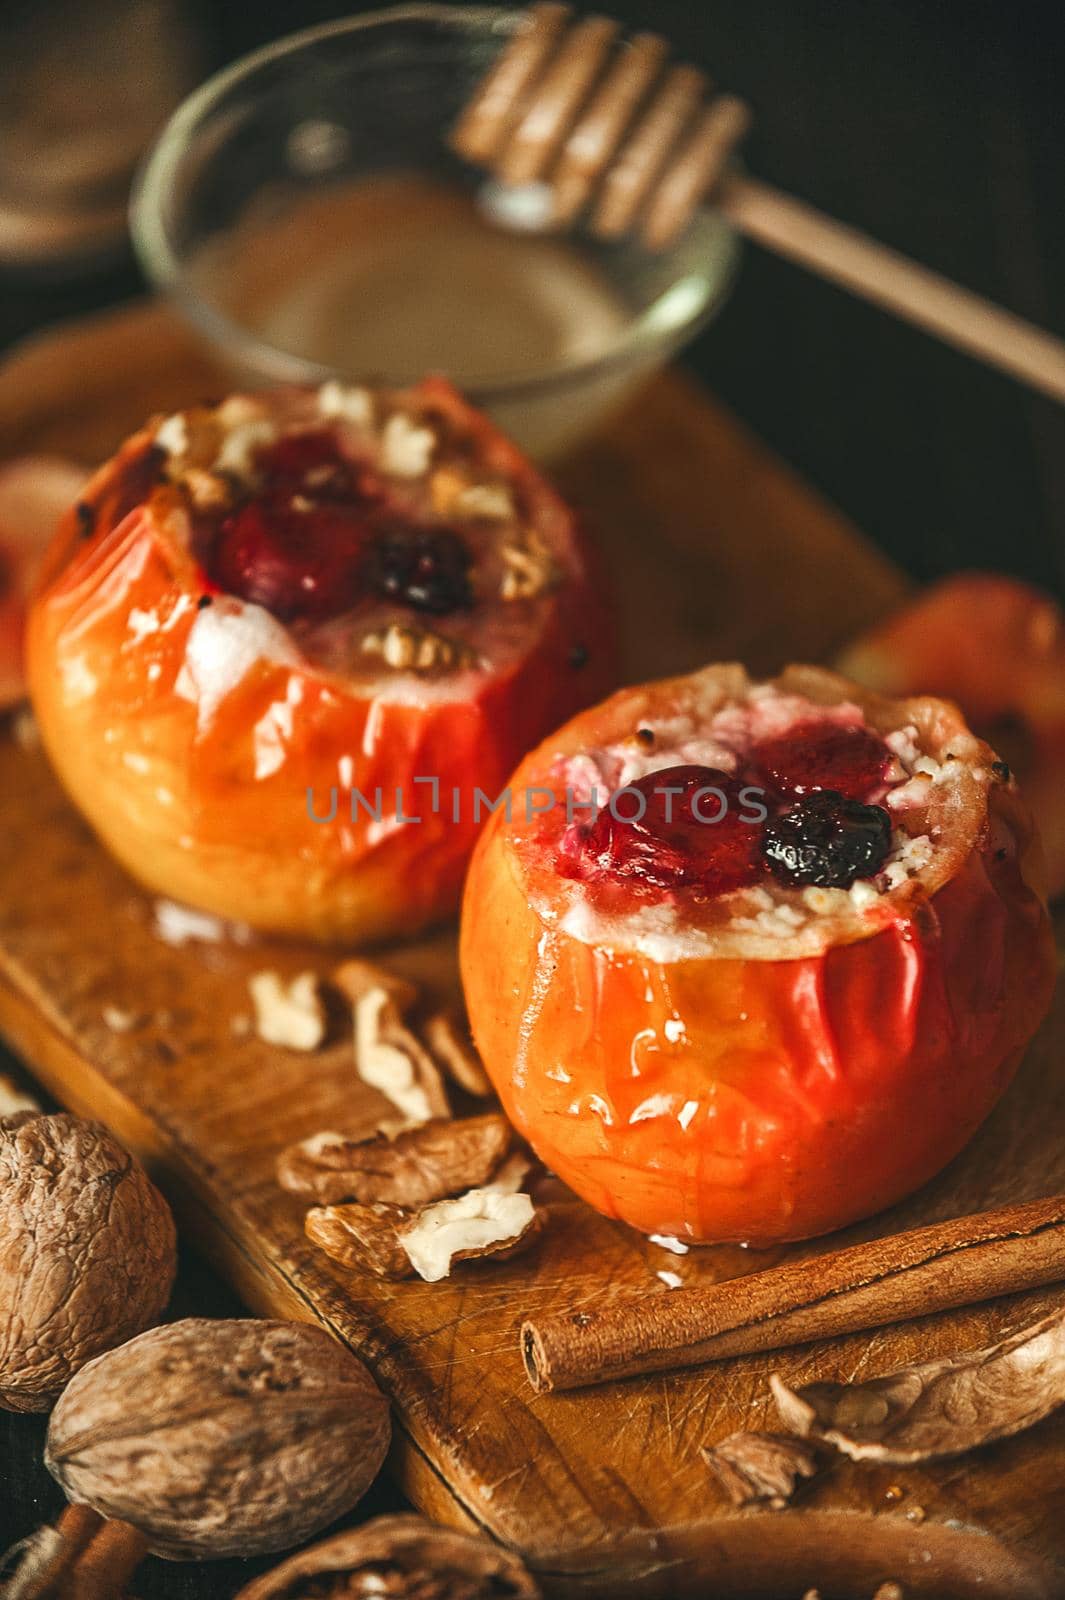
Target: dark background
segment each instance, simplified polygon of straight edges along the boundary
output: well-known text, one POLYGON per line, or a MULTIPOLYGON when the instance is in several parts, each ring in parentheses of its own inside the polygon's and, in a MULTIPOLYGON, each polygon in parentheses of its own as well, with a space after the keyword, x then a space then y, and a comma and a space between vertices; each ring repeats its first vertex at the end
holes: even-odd
MULTIPOLYGON (((1003 0, 611 0, 602 9, 669 34, 681 53, 709 67, 719 83, 747 96, 757 115, 746 153, 751 170, 1065 337, 1064 8, 1003 0)), ((918 578, 964 566, 991 566, 1018 573, 1065 595, 1065 410, 780 262, 749 248, 737 288, 722 317, 688 351, 685 362, 756 430, 918 578)), ((39 1464, 45 1421, 0 1415, 0 1548, 57 1512, 61 1498, 39 1464)), ((366 7, 312 0, 254 5, 199 0, 191 7, 205 29, 209 59, 219 63, 284 32, 366 7)), ((137 292, 138 275, 127 262, 91 282, 63 286, 0 282, 0 348, 45 323, 137 292)), ((228 1563, 192 1568, 153 1562, 142 1567, 134 1587, 142 1597, 229 1597, 257 1564, 228 1563)), ((200 1264, 183 1266, 173 1314, 236 1315, 234 1299, 200 1264)), ((392 1491, 379 1488, 361 1507, 364 1516, 396 1504, 392 1491)))

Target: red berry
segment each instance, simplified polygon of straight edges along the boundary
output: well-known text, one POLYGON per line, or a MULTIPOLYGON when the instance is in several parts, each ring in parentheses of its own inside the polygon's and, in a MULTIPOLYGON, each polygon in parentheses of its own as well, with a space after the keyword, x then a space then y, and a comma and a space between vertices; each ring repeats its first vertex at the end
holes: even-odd
POLYGON ((365 517, 358 509, 324 504, 303 511, 293 507, 291 501, 253 500, 224 520, 209 568, 209 576, 224 591, 265 607, 282 620, 322 621, 352 608, 359 597, 362 557, 369 531, 365 517))
POLYGON ((277 441, 258 452, 256 464, 264 491, 276 497, 299 492, 312 492, 319 498, 348 498, 357 494, 356 471, 351 463, 340 454, 335 436, 326 429, 283 434, 277 441))
POLYGON ((632 879, 663 890, 694 886, 708 894, 723 893, 756 882, 764 873, 759 853, 764 816, 760 791, 717 769, 688 765, 654 771, 616 794, 590 825, 569 830, 562 847, 582 876, 588 879, 632 879))
POLYGON ((340 454, 335 437, 326 430, 288 434, 257 455, 258 482, 256 496, 239 507, 222 521, 206 563, 210 580, 225 591, 267 608, 283 621, 322 621, 351 609, 361 596, 364 553, 372 531, 370 519, 377 500, 372 488, 361 481, 357 468, 340 454))
POLYGON ((785 796, 800 796, 829 789, 849 799, 864 801, 884 782, 891 754, 876 734, 865 728, 811 720, 794 725, 786 734, 753 747, 746 761, 754 780, 785 796))

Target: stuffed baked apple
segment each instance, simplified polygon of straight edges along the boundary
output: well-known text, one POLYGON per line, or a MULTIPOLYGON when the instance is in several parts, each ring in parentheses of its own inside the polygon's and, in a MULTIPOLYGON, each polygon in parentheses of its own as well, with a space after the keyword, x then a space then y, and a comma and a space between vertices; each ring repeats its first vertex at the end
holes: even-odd
POLYGON ((975 729, 993 741, 1018 773, 1039 830, 1047 866, 1048 889, 1051 899, 1065 892, 1065 618, 1056 600, 1030 585, 1000 574, 972 572, 954 575, 920 592, 914 600, 849 646, 840 665, 849 676, 885 695, 905 695, 919 689, 956 700, 975 729))
POLYGON ((960 1150, 1004 1089, 1048 1004, 1056 969, 1035 839, 1010 771, 970 732, 953 704, 928 698, 889 702, 823 670, 793 667, 772 682, 754 683, 735 665, 624 691, 572 721, 525 759, 512 781, 512 817, 494 816, 472 858, 462 917, 462 973, 475 1039, 510 1117, 549 1167, 596 1208, 644 1230, 693 1240, 767 1243, 815 1235, 879 1210, 924 1182, 960 1150))
POLYGON ((35 584, 38 567, 55 532, 58 521, 81 489, 86 474, 60 457, 21 457, 0 467, 0 715, 26 696, 23 667, 25 611, 35 584))
POLYGON ((478 825, 519 757, 547 731, 610 685, 601 603, 569 510, 510 444, 440 379, 390 394, 331 383, 316 391, 287 390, 178 413, 136 435, 97 473, 61 527, 29 618, 28 671, 33 702, 48 753, 71 795, 120 862, 152 890, 264 930, 361 941, 412 932, 453 909, 478 825))

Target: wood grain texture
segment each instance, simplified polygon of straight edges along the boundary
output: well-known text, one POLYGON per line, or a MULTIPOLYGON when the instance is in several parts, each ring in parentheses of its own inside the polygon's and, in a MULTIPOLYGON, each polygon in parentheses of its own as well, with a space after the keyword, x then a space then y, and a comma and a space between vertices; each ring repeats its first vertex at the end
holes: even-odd
MULTIPOLYGON (((342 1030, 312 1057, 280 1052, 233 1028, 250 1010, 246 980, 259 968, 329 970, 330 956, 290 945, 162 944, 153 933, 152 905, 102 852, 57 788, 41 755, 0 739, 0 1026, 59 1100, 101 1117, 142 1156, 174 1201, 186 1236, 196 1238, 255 1309, 322 1322, 364 1355, 396 1403, 395 1474, 429 1514, 488 1531, 523 1550, 553 1593, 782 1596, 816 1585, 825 1597, 868 1594, 892 1577, 912 1596, 1053 1597, 1065 1591, 1065 1420, 1053 1419, 976 1457, 905 1472, 836 1462, 784 1513, 732 1511, 698 1452, 735 1429, 772 1425, 767 1376, 778 1368, 790 1384, 863 1375, 989 1341, 1061 1301, 1046 1290, 861 1336, 568 1395, 534 1397, 522 1372, 516 1330, 526 1317, 643 1290, 668 1294, 656 1273, 671 1269, 689 1284, 710 1284, 786 1257, 728 1247, 676 1257, 559 1193, 537 1253, 500 1266, 471 1266, 439 1285, 396 1284, 343 1272, 304 1239, 300 1204, 275 1186, 273 1163, 282 1146, 327 1126, 358 1134, 381 1105, 354 1077, 350 1045, 342 1030), (117 1033, 102 1018, 105 1005, 130 1012, 134 1025, 117 1033)), ((686 383, 665 377, 565 473, 566 485, 588 509, 618 574, 629 674, 685 669, 714 656, 741 654, 758 670, 795 656, 823 656, 902 593, 900 578, 854 532, 686 383)), ((221 391, 226 384, 162 311, 139 309, 24 351, 0 376, 0 452, 58 448, 94 460, 146 412, 221 391)), ((1059 1005, 1005 1101, 971 1147, 938 1182, 893 1212, 831 1241, 832 1246, 1065 1188, 1065 1077, 1060 1058, 1065 1015, 1059 1005)), ((445 995, 456 988, 452 937, 446 934, 387 958, 445 995)))

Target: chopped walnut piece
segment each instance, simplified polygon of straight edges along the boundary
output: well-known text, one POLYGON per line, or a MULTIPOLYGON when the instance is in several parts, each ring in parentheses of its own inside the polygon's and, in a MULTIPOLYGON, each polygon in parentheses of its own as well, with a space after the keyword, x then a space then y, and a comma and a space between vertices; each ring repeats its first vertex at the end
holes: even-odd
POLYGON ((457 502, 466 489, 468 481, 463 473, 450 466, 441 466, 434 470, 429 481, 429 492, 432 508, 437 515, 446 517, 455 510, 457 502))
POLYGON ((774 1509, 782 1509, 794 1495, 798 1479, 812 1477, 817 1469, 815 1452, 812 1447, 791 1436, 760 1432, 738 1431, 714 1445, 702 1448, 703 1458, 715 1473, 735 1507, 761 1502, 774 1509))
POLYGON ((112 1004, 107 1004, 102 1007, 101 1016, 104 1023, 110 1031, 118 1033, 128 1032, 136 1025, 139 1019, 137 1014, 119 1007, 112 1004))
POLYGON ((409 1122, 424 1123, 435 1117, 447 1117, 449 1109, 441 1075, 434 1061, 413 1032, 404 1024, 394 991, 384 987, 372 987, 359 997, 354 1004, 354 1027, 356 1070, 363 1081, 383 1094, 409 1122))
POLYGON ((220 451, 223 447, 223 428, 214 412, 207 407, 194 407, 166 418, 156 431, 155 443, 166 455, 165 476, 181 490, 195 509, 204 512, 219 512, 229 508, 234 498, 233 481, 220 470, 220 451))
POLYGON ((369 1205, 346 1203, 312 1208, 306 1215, 304 1227, 307 1237, 331 1258, 343 1266, 389 1279, 402 1279, 413 1275, 412 1264, 398 1237, 398 1227, 408 1220, 408 1214, 397 1206, 381 1203, 369 1205))
POLYGON ((363 653, 380 656, 393 669, 423 672, 471 667, 478 663, 478 654, 462 641, 452 640, 429 630, 393 622, 384 629, 372 631, 363 637, 361 647, 363 653))
POLYGON ((472 1190, 456 1198, 443 1200, 424 1209, 417 1218, 400 1229, 400 1241, 419 1276, 429 1283, 448 1277, 455 1262, 492 1257, 499 1259, 513 1255, 530 1245, 541 1227, 541 1217, 527 1194, 505 1193, 490 1186, 472 1190))
POLYGON ((321 385, 318 392, 318 411, 325 418, 348 422, 361 427, 371 427, 374 420, 374 403, 372 393, 366 388, 348 385, 336 380, 330 380, 321 385))
POLYGON ((330 981, 353 1005, 372 989, 383 989, 390 994, 400 1014, 406 1014, 418 1001, 418 989, 413 983, 383 967, 358 958, 351 958, 343 963, 330 974, 330 981))
POLYGON ((364 960, 350 959, 332 973, 332 983, 351 1001, 354 1009, 356 1066, 359 1076, 392 1101, 407 1123, 422 1123, 437 1117, 447 1117, 450 1110, 440 1071, 432 1057, 403 1019, 418 1001, 418 989, 406 979, 364 960))
POLYGON ((487 1183, 501 1168, 510 1146, 511 1131, 503 1115, 497 1113, 461 1120, 437 1119, 400 1133, 392 1139, 379 1135, 359 1142, 334 1133, 321 1133, 288 1148, 278 1160, 277 1175, 283 1188, 330 1206, 348 1200, 366 1204, 384 1202, 412 1209, 487 1183))
POLYGON ((510 490, 502 484, 490 485, 472 485, 463 489, 455 500, 453 509, 461 516, 499 521, 512 519, 515 514, 515 506, 510 490))
POLYGON ((418 424, 402 413, 397 412, 388 419, 381 434, 381 463, 385 471, 392 476, 411 479, 421 477, 428 471, 436 441, 435 436, 431 430, 418 424))
POLYGON ((505 569, 500 591, 501 597, 507 601, 536 597, 558 582, 558 570, 545 543, 535 531, 530 530, 521 541, 509 540, 499 546, 505 569))
POLYGON ((188 450, 189 439, 187 422, 184 414, 179 412, 165 418, 156 429, 154 436, 154 442, 157 447, 171 457, 184 457, 188 450))
POLYGON ((851 1458, 906 1466, 964 1452, 1031 1427, 1065 1402, 1065 1311, 1052 1315, 991 1346, 903 1368, 885 1376, 856 1383, 815 1382, 793 1391, 777 1373, 769 1380, 781 1420, 794 1433, 828 1442, 851 1458))
POLYGON ((455 1083, 472 1095, 482 1098, 493 1093, 492 1085, 473 1045, 466 1022, 453 1010, 444 1010, 429 1017, 423 1031, 425 1041, 430 1051, 455 1083))
POLYGON ((175 480, 184 491, 196 510, 206 512, 227 510, 233 502, 234 494, 232 483, 222 475, 195 467, 187 467, 175 480))
POLYGON ((523 1151, 517 1150, 507 1157, 482 1187, 498 1193, 515 1193, 524 1188, 534 1164, 523 1151))
POLYGON ((167 456, 166 470, 169 477, 179 476, 188 468, 208 469, 218 454, 223 428, 214 410, 206 406, 194 406, 166 418, 156 429, 154 442, 167 456))
POLYGON ((275 971, 264 971, 252 975, 248 982, 255 1013, 256 1031, 265 1042, 296 1050, 311 1051, 320 1045, 325 1033, 325 1013, 318 991, 318 979, 312 971, 301 973, 287 984, 275 971))
POLYGON ((224 433, 218 453, 212 465, 216 473, 230 474, 241 482, 251 481, 256 471, 256 456, 279 437, 277 426, 266 417, 235 424, 224 433))

